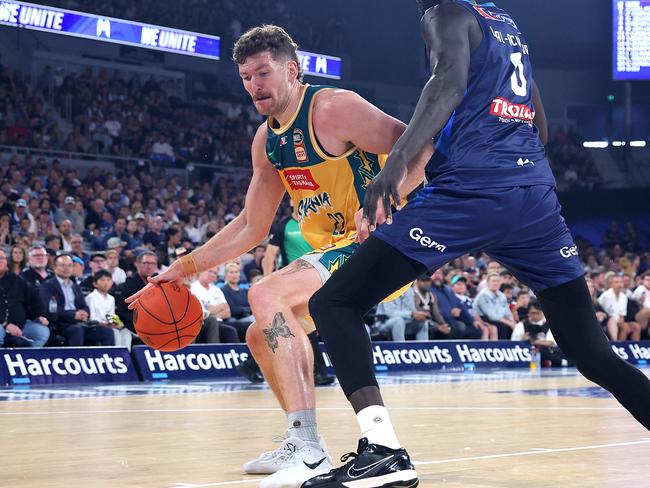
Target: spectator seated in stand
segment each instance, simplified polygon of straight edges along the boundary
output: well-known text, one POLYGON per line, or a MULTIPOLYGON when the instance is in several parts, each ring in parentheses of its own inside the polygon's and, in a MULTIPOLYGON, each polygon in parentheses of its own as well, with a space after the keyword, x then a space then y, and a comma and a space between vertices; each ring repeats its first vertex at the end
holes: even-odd
POLYGON ((197 339, 197 343, 235 343, 239 342, 239 338, 237 330, 232 326, 228 325, 225 321, 231 317, 231 313, 230 308, 222 290, 215 285, 218 273, 217 268, 211 268, 199 274, 196 280, 191 283, 190 290, 199 300, 202 304, 206 316, 204 319, 201 330, 197 339))
POLYGON ((432 275, 432 283, 431 290, 436 297, 438 306, 441 314, 445 321, 452 329, 452 338, 457 339, 480 339, 484 333, 484 328, 481 327, 482 323, 475 319, 471 312, 459 298, 454 293, 452 289, 444 284, 443 279, 443 269, 437 269, 432 275))
POLYGON ((505 296, 499 289, 501 285, 502 279, 499 274, 493 273, 488 275, 487 280, 486 288, 479 293, 474 302, 474 310, 479 317, 486 323, 496 326, 498 331, 498 338, 501 340, 509 340, 516 324, 514 320, 505 296))
POLYGON ((7 256, 4 250, 0 246, 0 347, 40 347, 44 346, 50 335, 48 323, 43 305, 36 290, 31 288, 23 279, 8 270, 7 256))
POLYGON ((650 320, 650 270, 646 270, 640 277, 640 283, 634 290, 631 297, 638 305, 639 310, 636 314, 635 318, 643 333, 647 336, 648 334, 648 324, 650 320))
POLYGON ((623 290, 623 276, 614 275, 609 277, 609 288, 598 297, 598 302, 609 317, 606 328, 610 340, 615 341, 621 341, 629 339, 635 341, 640 341, 641 329, 640 324, 634 321, 626 322, 628 299, 623 290))
POLYGON ((100 269, 92 275, 94 290, 84 298, 89 309, 90 321, 97 322, 99 326, 112 329, 114 336, 115 345, 128 348, 130 350, 132 342, 132 333, 124 325, 115 310, 115 298, 109 293, 113 286, 113 282, 110 272, 104 269, 100 269))
POLYGON ((31 289, 37 291, 42 283, 53 276, 53 274, 49 268, 48 263, 48 256, 45 247, 39 245, 35 245, 29 250, 28 257, 29 266, 20 275, 27 283, 31 289))
POLYGON ((451 288, 456 296, 464 306, 471 313, 474 320, 474 324, 481 330, 481 340, 498 340, 498 331, 496 326, 486 323, 477 315, 473 309, 473 299, 468 295, 467 278, 462 275, 455 275, 450 281, 451 288))
POLYGON ((566 357, 562 352, 555 341, 552 333, 543 313, 541 306, 536 300, 530 303, 528 316, 524 321, 517 323, 512 333, 511 340, 516 341, 528 341, 540 352, 541 358, 542 366, 547 367, 567 366, 568 362, 566 357))
POLYGON ((158 263, 156 254, 150 251, 144 251, 136 257, 135 265, 136 271, 131 277, 127 278, 123 286, 121 295, 117 301, 117 314, 121 319, 124 324, 130 331, 135 332, 133 321, 133 311, 128 309, 128 307, 124 302, 123 298, 130 296, 145 287, 147 283, 147 278, 158 272, 158 263))
POLYGON ((47 315, 51 328, 55 334, 62 337, 65 346, 97 345, 112 346, 116 343, 112 330, 89 322, 89 310, 80 287, 75 281, 71 279, 73 262, 69 255, 60 255, 54 261, 54 277, 42 283, 39 292, 42 303, 46 305, 47 315), (54 309, 49 308, 55 304, 54 309))
POLYGON ((417 310, 416 306, 414 289, 411 286, 407 291, 400 296, 390 301, 386 301, 379 304, 377 308, 376 321, 374 326, 379 332, 388 337, 393 341, 400 342, 406 341, 406 335, 411 336, 420 341, 428 340, 429 336, 429 325, 431 316, 429 312, 425 310, 417 310))
POLYGON ((240 280, 240 269, 238 264, 234 263, 228 263, 225 268, 225 283, 222 288, 223 293, 230 308, 231 314, 231 318, 228 323, 236 328, 238 333, 240 342, 245 342, 246 332, 247 328, 255 321, 254 317, 251 313, 251 308, 248 299, 248 290, 244 289, 239 286, 240 280))

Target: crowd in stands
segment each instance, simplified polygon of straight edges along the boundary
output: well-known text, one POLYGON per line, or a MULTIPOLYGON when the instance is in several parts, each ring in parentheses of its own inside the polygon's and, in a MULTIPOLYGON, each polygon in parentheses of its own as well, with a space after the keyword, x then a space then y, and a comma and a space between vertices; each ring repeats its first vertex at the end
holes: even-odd
MULTIPOLYGON (((540 305, 530 288, 518 281, 509 271, 485 254, 478 256, 467 255, 457 259, 432 274, 418 277, 411 289, 395 300, 380 304, 373 315, 367 319, 369 334, 373 340, 442 340, 446 339, 465 340, 526 340, 541 353, 542 364, 549 366, 559 366, 569 364, 555 341, 540 305)), ((609 340, 650 340, 648 324, 650 317, 650 253, 636 254, 629 252, 613 255, 607 253, 587 254, 594 249, 587 246, 580 254, 584 257, 585 274, 598 319, 609 340)), ((623 248, 618 242, 611 247, 618 253, 623 248)))
MULTIPOLYGON (((97 167, 82 175, 78 169, 64 166, 60 161, 15 154, 0 165, 0 288, 0 312, 2 344, 20 346, 110 344, 129 346, 138 339, 133 333, 133 316, 121 299, 144 287, 147 277, 169 266, 172 261, 206 241, 241 211, 247 182, 221 178, 213 182, 198 182, 184 189, 176 177, 142 170, 133 173, 101 171, 97 167)), ((420 276, 409 291, 394 301, 381 304, 368 321, 371 337, 378 340, 441 339, 529 339, 548 348, 549 361, 561 362, 532 291, 486 255, 460 257, 431 275, 420 276)), ((607 248, 598 252, 586 242, 577 240, 594 299, 598 317, 611 340, 647 338, 650 313, 650 253, 639 254, 638 232, 628 222, 622 232, 614 223, 604 236, 607 248)), ((253 320, 247 298, 247 288, 261 277, 265 250, 263 243, 233 263, 203 272, 188 284, 205 307, 205 323, 199 342, 244 341, 246 329, 253 320)), ((288 217, 292 209, 283 205, 278 217, 288 217)))
MULTIPOLYGON (((24 294, 26 303, 18 315, 13 311, 4 319, 5 330, 10 332, 9 345, 26 326, 25 338, 34 331, 50 330, 49 337, 32 338, 31 345, 56 344, 77 345, 93 343, 130 345, 134 336, 123 329, 133 332, 132 315, 120 300, 143 287, 147 277, 167 266, 185 252, 203 243, 239 214, 243 204, 246 183, 222 178, 212 182, 197 182, 189 188, 181 188, 177 177, 166 178, 164 172, 152 174, 143 169, 132 173, 101 171, 95 168, 83 175, 76 169, 63 166, 60 161, 15 154, 0 164, 0 248, 4 250, 0 258, 0 294, 16 293, 15 280, 25 283, 32 292, 24 294), (123 332, 101 336, 102 327, 109 327, 123 332)), ((242 341, 251 318, 246 299, 246 288, 259 277, 263 250, 257 249, 242 257, 237 265, 239 273, 227 272, 227 266, 217 270, 228 309, 212 314, 206 301, 206 318, 212 315, 225 323, 218 328, 226 335, 235 329, 237 336, 227 336, 229 340, 242 341)), ((289 207, 282 206, 279 217, 291 212, 289 207)), ((209 337, 212 342, 216 336, 205 333, 201 338, 209 337)), ((0 308, 0 320, 7 311, 0 308)))
POLYGON ((183 166, 191 162, 223 167, 249 165, 250 144, 255 131, 262 120, 250 103, 246 104, 241 93, 231 94, 231 100, 199 98, 191 102, 185 101, 183 91, 178 82, 153 78, 143 79, 136 75, 127 76, 116 71, 100 70, 96 72, 87 69, 79 73, 65 73, 47 66, 37 79, 28 84, 20 72, 0 66, 0 103, 4 106, 0 113, 0 144, 75 152, 150 159, 168 166, 183 166), (70 126, 58 123, 64 116, 72 122, 70 126), (52 106, 47 105, 45 100, 53 100, 52 106))
POLYGON ((549 160, 557 181, 559 191, 574 190, 580 190, 587 191, 597 189, 602 185, 602 178, 597 168, 592 154, 583 147, 580 136, 576 132, 567 131, 564 127, 560 127, 552 133, 546 148, 549 160))

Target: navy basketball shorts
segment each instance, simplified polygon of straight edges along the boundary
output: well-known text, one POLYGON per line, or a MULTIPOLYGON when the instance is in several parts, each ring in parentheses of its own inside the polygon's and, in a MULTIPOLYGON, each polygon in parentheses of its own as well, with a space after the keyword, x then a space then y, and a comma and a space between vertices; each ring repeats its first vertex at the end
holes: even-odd
POLYGON ((391 225, 382 224, 373 234, 410 258, 422 263, 431 271, 458 257, 467 253, 483 251, 506 267, 521 281, 537 292, 572 281, 584 274, 573 239, 560 212, 561 208, 553 187, 544 185, 483 190, 470 190, 429 186, 424 188, 400 211, 395 214, 391 225))

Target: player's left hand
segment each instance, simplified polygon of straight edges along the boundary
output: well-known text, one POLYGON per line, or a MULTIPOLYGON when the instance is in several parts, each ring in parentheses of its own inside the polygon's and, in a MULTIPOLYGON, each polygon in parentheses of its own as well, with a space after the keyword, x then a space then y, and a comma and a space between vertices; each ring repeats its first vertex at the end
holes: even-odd
POLYGON ((398 190, 406 175, 406 168, 402 165, 396 162, 392 164, 390 156, 385 166, 371 183, 367 186, 363 208, 363 219, 367 224, 369 232, 374 232, 376 226, 386 222, 389 226, 392 222, 391 202, 399 211, 400 199, 398 190))

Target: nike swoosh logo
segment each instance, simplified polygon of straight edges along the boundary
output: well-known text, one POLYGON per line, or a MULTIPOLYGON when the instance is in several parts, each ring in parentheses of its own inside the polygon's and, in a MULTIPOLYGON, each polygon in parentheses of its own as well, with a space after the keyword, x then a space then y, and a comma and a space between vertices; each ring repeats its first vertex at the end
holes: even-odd
POLYGON ((359 470, 355 469, 352 465, 348 470, 348 476, 351 478, 358 478, 364 475, 374 468, 382 464, 394 460, 393 456, 382 459, 372 464, 366 466, 359 470))
POLYGON ((327 457, 325 457, 320 460, 314 463, 308 463, 304 461, 303 462, 307 467, 313 470, 314 470, 321 464, 325 461, 327 457))

